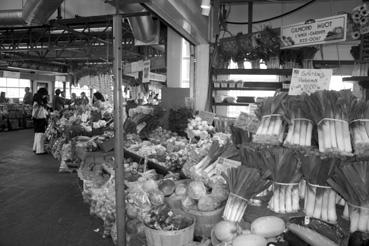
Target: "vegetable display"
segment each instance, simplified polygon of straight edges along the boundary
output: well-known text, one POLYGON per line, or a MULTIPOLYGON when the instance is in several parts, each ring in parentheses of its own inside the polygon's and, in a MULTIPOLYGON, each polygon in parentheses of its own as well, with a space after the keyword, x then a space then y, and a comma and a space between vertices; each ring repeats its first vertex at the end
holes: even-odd
POLYGON ((369 232, 369 163, 365 161, 361 161, 359 162, 351 162, 345 163, 336 168, 333 175, 327 182, 349 203, 350 229, 351 234, 356 231, 369 232))
POLYGON ((350 112, 355 98, 350 90, 338 91, 340 92, 332 91, 318 91, 312 94, 307 98, 306 102, 312 115, 312 117, 317 126, 318 133, 319 151, 323 153, 333 153, 341 155, 352 155, 352 149, 350 137, 349 127, 348 123, 350 119, 350 112))
POLYGON ((305 147, 310 147, 312 142, 313 124, 309 110, 306 102, 308 96, 304 94, 299 96, 288 96, 284 103, 285 104, 284 108, 286 112, 286 116, 291 123, 288 129, 288 133, 284 141, 284 145, 292 147, 294 146, 305 147))
POLYGON ((306 215, 312 217, 326 221, 330 223, 337 223, 336 203, 337 193, 328 185, 327 181, 332 174, 335 167, 339 164, 339 160, 334 158, 323 158, 318 155, 306 155, 301 157, 302 161, 302 170, 304 177, 307 182, 306 189, 305 202, 304 206, 306 215))
POLYGON ((362 100, 356 100, 353 104, 351 115, 351 119, 350 128, 352 137, 352 141, 356 156, 357 155, 365 155, 369 149, 369 102, 362 100))
POLYGON ((257 114, 261 119, 261 123, 257 130, 257 131, 254 137, 253 142, 258 143, 269 144, 273 144, 278 145, 283 142, 285 125, 282 118, 283 110, 282 111, 283 102, 287 96, 287 93, 281 93, 274 97, 270 97, 266 99, 262 103, 258 109, 257 114))
POLYGON ((299 182, 301 178, 300 166, 300 162, 294 150, 281 147, 274 147, 268 149, 264 151, 263 155, 266 164, 271 171, 272 175, 271 175, 273 182, 273 195, 269 203, 269 208, 273 211, 277 213, 288 213, 297 212, 299 209, 299 182))
POLYGON ((270 181, 265 179, 267 178, 260 174, 259 170, 252 168, 248 168, 244 166, 239 167, 228 170, 227 174, 223 174, 224 177, 228 185, 230 194, 229 195, 225 209, 223 215, 224 219, 236 222, 240 222, 247 207, 247 202, 257 194, 264 190, 270 186, 270 181))

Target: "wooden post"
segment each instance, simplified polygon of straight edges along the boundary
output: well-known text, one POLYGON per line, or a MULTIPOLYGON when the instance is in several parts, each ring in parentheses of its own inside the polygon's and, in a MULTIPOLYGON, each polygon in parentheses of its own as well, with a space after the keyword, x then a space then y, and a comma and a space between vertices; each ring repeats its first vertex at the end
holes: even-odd
POLYGON ((248 34, 251 34, 252 33, 252 29, 253 15, 253 2, 249 1, 251 2, 248 2, 248 34))
POLYGON ((125 214, 125 204, 124 181, 123 145, 123 105, 122 82, 122 17, 119 13, 119 6, 117 2, 116 7, 116 13, 113 17, 113 35, 114 43, 113 41, 114 66, 113 71, 114 69, 114 128, 115 140, 114 147, 115 169, 115 180, 116 202, 116 216, 117 234, 118 238, 117 243, 118 246, 126 246, 125 214))

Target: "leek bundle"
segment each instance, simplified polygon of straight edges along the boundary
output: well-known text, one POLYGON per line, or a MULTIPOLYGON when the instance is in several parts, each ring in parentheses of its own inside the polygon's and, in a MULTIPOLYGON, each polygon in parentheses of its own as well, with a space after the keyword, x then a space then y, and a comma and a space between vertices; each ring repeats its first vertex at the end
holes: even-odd
POLYGON ((269 97, 262 103, 258 109, 257 114, 260 119, 261 117, 261 123, 254 137, 253 142, 257 143, 278 145, 283 142, 284 127, 283 118, 283 102, 287 96, 287 93, 281 93, 274 97, 269 97))
POLYGON ((265 176, 260 174, 260 173, 257 169, 240 166, 241 167, 229 169, 227 173, 222 175, 226 181, 229 188, 229 195, 225 209, 223 215, 224 219, 235 222, 240 222, 243 216, 247 206, 248 200, 252 199, 256 195, 270 186, 270 182, 265 176))
POLYGON ((317 155, 309 155, 301 157, 302 163, 301 169, 307 183, 306 190, 304 209, 305 209, 306 216, 315 218, 332 223, 337 223, 336 205, 336 192, 328 185, 327 181, 332 174, 335 168, 338 164, 339 160, 334 158, 329 158, 323 159, 317 155))
POLYGON ((298 96, 289 96, 285 102, 285 106, 286 116, 290 123, 287 136, 284 142, 284 145, 289 147, 294 146, 310 147, 311 146, 313 127, 313 123, 309 109, 306 102, 308 96, 306 94, 298 96))
POLYGON ((269 167, 271 171, 272 175, 271 175, 273 182, 273 195, 269 203, 269 208, 273 211, 277 213, 291 213, 296 212, 300 209, 299 204, 299 182, 301 178, 300 166, 300 162, 295 151, 293 150, 280 147, 274 147, 276 148, 271 148, 264 151, 264 156, 265 162, 269 167))
POLYGON ((334 91, 318 91, 310 95, 306 101, 315 123, 317 124, 319 148, 319 151, 325 153, 334 153, 342 155, 352 155, 352 149, 348 122, 350 118, 350 111, 355 98, 349 90, 343 90, 338 92, 334 91))
POLYGON ((353 146, 356 154, 361 155, 366 154, 369 149, 369 103, 363 100, 356 100, 352 108, 351 115, 352 120, 350 126, 353 142, 353 146))
POLYGON ((329 184, 348 202, 349 206, 350 228, 350 232, 352 233, 356 231, 369 232, 369 163, 362 161, 360 162, 346 163, 335 169, 334 173, 328 181, 329 184))

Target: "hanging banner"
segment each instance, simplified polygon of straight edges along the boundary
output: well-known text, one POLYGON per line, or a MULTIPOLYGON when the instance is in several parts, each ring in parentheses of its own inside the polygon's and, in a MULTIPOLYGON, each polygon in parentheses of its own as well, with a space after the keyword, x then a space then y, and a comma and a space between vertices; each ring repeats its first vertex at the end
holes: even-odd
POLYGON ((66 76, 62 76, 56 75, 55 77, 55 81, 64 82, 66 82, 66 76))
POLYGON ((291 48, 304 46, 308 46, 320 44, 330 43, 341 42, 346 40, 347 25, 347 14, 342 14, 344 15, 339 15, 310 21, 281 27, 281 49, 291 48))
POLYGON ((20 72, 7 71, 3 71, 3 77, 7 78, 11 78, 20 79, 20 72))
POLYGON ((155 73, 150 72, 149 75, 149 80, 152 81, 162 82, 166 82, 167 77, 166 76, 166 75, 155 73))
POLYGON ((143 83, 147 83, 150 82, 150 60, 145 60, 143 63, 143 72, 142 81, 143 83))
POLYGON ((293 69, 290 87, 289 91, 289 95, 299 95, 303 93, 311 94, 312 93, 319 90, 328 90, 330 83, 333 70, 331 69, 293 69))

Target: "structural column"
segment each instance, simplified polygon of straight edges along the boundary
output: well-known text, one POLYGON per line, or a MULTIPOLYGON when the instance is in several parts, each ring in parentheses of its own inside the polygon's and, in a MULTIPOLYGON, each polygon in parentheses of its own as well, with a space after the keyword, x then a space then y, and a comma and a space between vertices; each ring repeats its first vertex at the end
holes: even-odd
POLYGON ((114 43, 113 41, 114 61, 114 126, 115 140, 114 147, 115 169, 115 180, 116 202, 116 216, 117 234, 118 238, 117 243, 118 246, 126 246, 125 213, 125 201, 124 184, 123 147, 123 105, 122 82, 122 18, 118 11, 119 6, 116 4, 117 14, 113 16, 113 35, 114 43))

